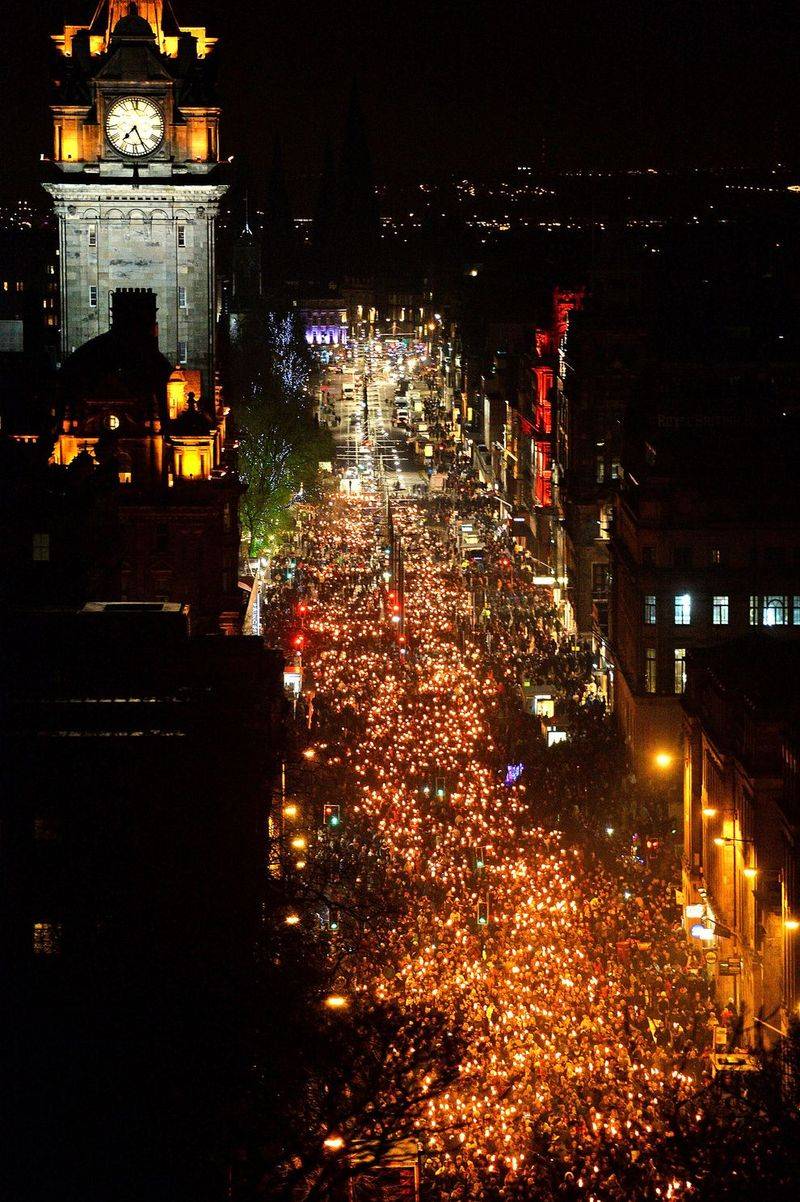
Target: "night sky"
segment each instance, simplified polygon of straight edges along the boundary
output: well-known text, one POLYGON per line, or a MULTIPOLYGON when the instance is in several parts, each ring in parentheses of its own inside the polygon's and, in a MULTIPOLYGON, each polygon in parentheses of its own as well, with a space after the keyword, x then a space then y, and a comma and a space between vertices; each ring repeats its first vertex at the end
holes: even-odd
MULTIPOLYGON (((222 96, 225 108, 224 149, 258 163, 279 131, 291 177, 318 173, 325 136, 338 140, 351 77, 358 72, 379 178, 440 172, 488 172, 521 162, 552 167, 669 166, 797 161, 799 72, 796 57, 800 24, 797 6, 775 0, 654 0, 541 4, 511 0, 432 0, 424 5, 371 2, 278 4, 262 0, 174 0, 179 20, 207 20, 225 41, 222 96)), ((4 5, 0 93, 5 119, 0 127, 4 194, 34 193, 38 153, 50 147, 48 100, 48 35, 67 17, 81 20, 92 14, 93 0, 35 0, 4 5)))

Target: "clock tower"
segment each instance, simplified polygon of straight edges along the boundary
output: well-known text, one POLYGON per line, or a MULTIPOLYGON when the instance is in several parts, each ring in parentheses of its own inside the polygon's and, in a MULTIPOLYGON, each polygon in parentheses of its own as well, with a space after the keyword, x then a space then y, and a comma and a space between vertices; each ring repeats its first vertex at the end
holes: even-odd
POLYGON ((118 289, 146 289, 156 295, 159 349, 184 375, 207 412, 214 413, 215 287, 215 221, 226 186, 220 177, 219 111, 214 92, 213 40, 203 27, 178 25, 170 0, 101 0, 90 25, 68 25, 54 39, 61 56, 57 100, 53 106, 54 134, 53 173, 45 186, 54 201, 59 223, 62 327, 62 352, 65 357, 111 327, 111 298, 118 289))

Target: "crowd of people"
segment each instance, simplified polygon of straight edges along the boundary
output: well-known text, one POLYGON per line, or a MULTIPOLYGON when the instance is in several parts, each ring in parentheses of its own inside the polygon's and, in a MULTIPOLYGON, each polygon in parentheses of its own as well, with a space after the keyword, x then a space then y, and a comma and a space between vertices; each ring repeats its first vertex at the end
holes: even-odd
POLYGON ((370 497, 331 498, 308 514, 298 581, 303 600, 306 668, 314 675, 314 707, 309 736, 318 768, 333 764, 344 822, 378 835, 404 899, 402 918, 367 957, 345 959, 341 989, 349 996, 425 1008, 450 1016, 466 1047, 456 1083, 412 1114, 429 1186, 445 1198, 679 1198, 697 1189, 669 1139, 671 1116, 690 1101, 704 1076, 715 1015, 702 962, 686 941, 674 888, 623 846, 611 857, 543 822, 530 767, 509 775, 502 721, 525 677, 552 681, 575 714, 598 705, 591 685, 592 653, 560 628, 550 594, 507 564, 508 548, 487 509, 482 512, 487 555, 480 606, 449 537, 454 501, 406 502, 395 507, 392 538, 402 540, 405 568, 402 594, 389 569, 384 503, 370 497))

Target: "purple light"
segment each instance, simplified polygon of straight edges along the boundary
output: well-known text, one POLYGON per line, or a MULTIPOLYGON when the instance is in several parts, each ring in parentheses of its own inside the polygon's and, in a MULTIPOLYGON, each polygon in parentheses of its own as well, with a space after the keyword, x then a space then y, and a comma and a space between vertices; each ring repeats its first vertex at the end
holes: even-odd
POLYGON ((518 764, 508 765, 504 783, 506 787, 511 787, 518 782, 524 770, 524 764, 520 763, 518 764))

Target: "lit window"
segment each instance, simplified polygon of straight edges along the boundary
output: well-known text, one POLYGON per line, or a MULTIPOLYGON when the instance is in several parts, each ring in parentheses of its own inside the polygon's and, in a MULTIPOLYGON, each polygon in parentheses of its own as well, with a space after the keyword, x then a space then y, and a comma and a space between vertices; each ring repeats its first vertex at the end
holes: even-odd
POLYGON ((788 598, 785 596, 765 596, 763 602, 763 622, 764 626, 783 626, 787 624, 788 616, 788 598))
POLYGON ((178 247, 185 248, 187 244, 186 239, 186 225, 180 224, 177 229, 177 233, 178 247))
POLYGON ((749 602, 749 623, 751 626, 755 626, 759 625, 760 616, 759 605, 759 595, 750 595, 749 602))
POLYGON ((181 285, 178 288, 179 307, 182 309, 187 309, 188 305, 187 298, 187 290, 185 286, 181 285))
POLYGON ((727 625, 729 622, 729 597, 726 595, 715 595, 713 598, 712 615, 713 625, 727 625))
POLYGON ((644 624, 655 625, 657 621, 657 603, 655 595, 646 595, 644 603, 644 624))
POLYGON ((90 247, 97 247, 97 231, 95 227, 89 228, 88 237, 88 243, 90 247))
POLYGON ((612 461, 611 468, 611 480, 623 480, 623 472, 621 464, 619 461, 612 461))
POLYGON ((32 541, 32 557, 34 562, 50 562, 50 537, 49 533, 34 533, 32 541))
POLYGON ((677 625, 689 625, 691 622, 691 598, 689 594, 675 595, 674 610, 674 623, 677 625))
POLYGON ((686 682, 686 648, 675 648, 674 653, 674 690, 676 694, 681 694, 685 692, 686 682))
POLYGON ((800 626, 800 595, 794 595, 793 600, 793 624, 796 626, 800 626))
POLYGON ((713 549, 711 552, 711 561, 712 565, 719 566, 721 563, 721 549, 713 549))
POLYGON ((178 346, 178 358, 179 364, 186 364, 188 361, 188 345, 186 341, 179 341, 178 346))
POLYGON ((605 481, 605 460, 603 456, 598 456, 596 464, 596 479, 599 484, 605 481))
POLYGON ((656 648, 648 647, 645 654, 645 689, 648 694, 652 694, 656 693, 657 687, 657 673, 656 648))
POLYGON ((89 304, 90 308, 97 308, 98 304, 98 286, 90 286, 89 291, 89 304))
POLYGON ((34 922, 33 927, 33 954, 44 956, 51 956, 60 954, 62 937, 62 924, 50 922, 34 922))

